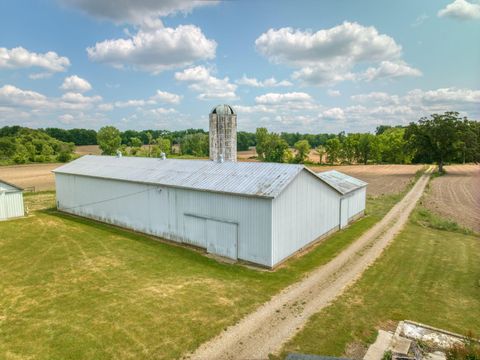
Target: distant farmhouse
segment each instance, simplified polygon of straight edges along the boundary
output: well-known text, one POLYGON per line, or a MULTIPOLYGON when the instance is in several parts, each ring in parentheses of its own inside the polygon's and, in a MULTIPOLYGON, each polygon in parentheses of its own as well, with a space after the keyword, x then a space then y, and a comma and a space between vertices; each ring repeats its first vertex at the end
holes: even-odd
POLYGON ((99 156, 85 156, 55 170, 58 210, 98 220, 178 242, 202 248, 210 253, 237 260, 241 260, 270 268, 274 267, 295 253, 332 232, 344 227, 364 213, 367 183, 335 171, 316 174, 302 165, 267 163, 224 161, 235 157, 231 146, 236 146, 236 114, 230 106, 222 105, 214 109, 210 115, 210 134, 214 133, 221 138, 214 142, 210 135, 210 154, 217 154, 213 160, 192 160, 99 156), (222 123, 231 121, 234 115, 235 119, 233 128, 222 123))
POLYGON ((12 218, 20 217, 24 216, 23 190, 15 185, 7 182, 0 179, 0 221, 5 220, 12 218))

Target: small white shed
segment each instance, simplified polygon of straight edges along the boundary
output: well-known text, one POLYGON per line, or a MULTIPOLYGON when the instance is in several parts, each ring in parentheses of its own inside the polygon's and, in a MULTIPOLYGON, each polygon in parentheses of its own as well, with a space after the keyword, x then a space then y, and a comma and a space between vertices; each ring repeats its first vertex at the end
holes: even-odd
MULTIPOLYGON (((59 210, 117 225, 160 237, 206 249, 207 252, 234 259, 238 259, 268 267, 274 267, 297 251, 340 228, 341 200, 348 195, 334 186, 335 182, 331 179, 325 180, 302 165, 242 162, 218 162, 214 161, 97 156, 84 156, 55 170, 57 206, 59 210)), ((360 208, 349 213, 349 219, 354 212, 360 213, 366 207, 364 202, 360 208)), ((364 182, 357 190, 366 187, 364 182)))
POLYGON ((0 221, 5 220, 12 218, 25 216, 24 215, 23 190, 15 185, 2 180, 0 180, 0 221))

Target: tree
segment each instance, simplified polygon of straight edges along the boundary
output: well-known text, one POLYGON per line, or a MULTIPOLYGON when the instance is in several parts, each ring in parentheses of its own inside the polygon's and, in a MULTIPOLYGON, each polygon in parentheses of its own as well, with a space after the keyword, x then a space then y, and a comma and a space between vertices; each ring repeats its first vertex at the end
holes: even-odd
POLYGON ((341 145, 340 140, 336 137, 327 140, 325 146, 328 158, 328 162, 333 164, 337 162, 340 154, 340 149, 341 145))
POLYGON ((401 164, 410 163, 413 155, 411 151, 407 146, 406 140, 404 138, 405 128, 389 128, 377 136, 379 144, 381 155, 381 161, 385 163, 390 163, 401 164))
POLYGON ((201 157, 208 156, 209 150, 209 137, 207 134, 199 133, 193 134, 188 134, 184 136, 181 140, 180 144, 181 150, 183 154, 191 155, 201 157))
POLYGON ((440 173, 443 173, 443 169, 444 163, 452 160, 455 156, 459 139, 460 128, 462 121, 458 112, 446 112, 443 114, 431 114, 430 118, 424 117, 419 120, 418 123, 410 123, 405 132, 405 138, 415 150, 416 155, 422 158, 429 157, 438 164, 440 173))
POLYGON ((316 153, 319 157, 319 164, 322 164, 323 162, 323 158, 326 153, 326 151, 325 146, 321 145, 320 145, 316 147, 315 151, 316 153))
POLYGON ((121 138, 119 130, 112 126, 105 126, 100 129, 97 134, 97 142, 104 155, 114 155, 120 147, 121 143, 121 138))
POLYGON ((267 134, 267 138, 265 144, 264 156, 264 160, 268 162, 280 162, 278 163, 284 162, 286 157, 289 150, 288 143, 277 134, 271 133, 272 134, 267 134))
POLYGON ((295 161, 295 162, 299 163, 303 163, 310 153, 311 147, 308 141, 306 140, 301 140, 296 142, 294 146, 296 150, 295 161))
POLYGON ((374 135, 369 133, 365 133, 360 135, 358 145, 358 155, 361 162, 366 165, 370 159, 378 160, 380 153, 377 139, 374 135))
POLYGON ((344 159, 349 163, 353 163, 356 157, 358 146, 360 134, 348 134, 348 136, 346 136, 341 144, 341 154, 344 159))
POLYGON ((161 153, 162 152, 166 154, 166 155, 170 155, 171 151, 171 141, 167 138, 163 138, 159 137, 156 141, 158 147, 161 153))
POLYGON ((269 134, 267 129, 265 128, 258 128, 257 127, 255 137, 256 135, 256 150, 258 157, 261 161, 265 159, 265 152, 267 151, 266 147, 267 147, 268 136, 269 134))

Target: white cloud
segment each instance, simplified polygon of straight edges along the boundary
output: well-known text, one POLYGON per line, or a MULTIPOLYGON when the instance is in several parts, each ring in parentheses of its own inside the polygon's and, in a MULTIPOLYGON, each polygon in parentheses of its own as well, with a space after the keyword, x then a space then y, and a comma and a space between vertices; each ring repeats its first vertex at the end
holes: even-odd
POLYGON ((242 78, 235 81, 237 84, 242 85, 254 87, 286 87, 294 85, 290 82, 291 81, 285 80, 277 81, 274 77, 266 79, 262 81, 255 78, 250 78, 245 75, 244 74, 242 78))
POLYGON ((333 89, 329 89, 328 88, 327 93, 330 97, 336 97, 341 96, 341 92, 338 90, 333 89))
POLYGON ((366 71, 362 73, 357 76, 358 79, 363 79, 367 81, 370 81, 381 78, 390 78, 408 76, 413 76, 417 77, 422 75, 421 71, 417 69, 411 67, 403 61, 394 62, 386 61, 382 61, 378 67, 369 67, 366 71))
POLYGON ((22 47, 18 47, 10 49, 2 47, 0 49, 0 68, 13 69, 35 67, 39 67, 52 72, 63 72, 70 66, 70 62, 68 58, 59 56, 56 52, 50 51, 46 53, 37 53, 31 52, 22 47))
POLYGON ((214 59, 217 45, 214 40, 207 39, 200 29, 193 25, 181 25, 176 28, 158 27, 151 29, 139 29, 137 33, 126 38, 107 40, 97 43, 92 47, 87 48, 88 57, 93 61, 108 64, 118 68, 129 67, 157 74, 165 70, 187 66, 199 60, 214 59))
POLYGON ((8 106, 17 107, 17 106, 24 107, 45 108, 48 104, 48 100, 46 96, 34 91, 20 89, 12 85, 5 85, 0 88, 0 105, 4 105, 8 106))
POLYGON ((115 107, 121 108, 132 107, 142 107, 150 105, 155 105, 158 103, 162 103, 179 104, 182 98, 182 96, 176 94, 163 91, 157 90, 154 95, 147 99, 132 99, 124 101, 117 101, 114 103, 115 107))
POLYGON ((397 104, 399 103, 399 97, 396 95, 391 95, 387 93, 383 92, 373 92, 365 94, 360 94, 351 96, 351 99, 356 102, 364 103, 397 104))
POLYGON ((173 104, 179 104, 182 98, 182 96, 180 95, 168 92, 157 90, 156 94, 155 95, 151 97, 151 99, 156 101, 161 102, 173 104))
POLYGON ((298 102, 303 103, 312 101, 312 97, 308 94, 303 92, 293 92, 289 93, 269 93, 255 97, 255 101, 257 104, 270 105, 283 104, 287 103, 298 102))
POLYGON ((29 78, 33 80, 36 80, 49 78, 54 74, 47 72, 40 72, 42 73, 37 73, 29 74, 29 78))
POLYGON ((287 65, 298 69, 293 73, 292 77, 308 84, 314 85, 333 84, 341 81, 357 79, 357 75, 354 71, 359 64, 379 64, 381 69, 377 71, 376 79, 383 76, 391 77, 396 76, 407 76, 416 75, 418 70, 411 68, 401 60, 402 48, 392 37, 379 33, 374 26, 366 27, 356 23, 344 22, 343 24, 327 29, 320 30, 316 32, 296 30, 292 28, 270 29, 255 40, 257 51, 274 63, 287 65), (397 72, 391 72, 395 64, 397 64, 397 72))
POLYGON ((465 0, 456 0, 446 6, 445 8, 440 10, 437 15, 440 17, 448 17, 459 20, 473 20, 480 19, 480 4, 476 3, 472 3, 465 0))
POLYGON ((74 121, 75 117, 73 115, 69 114, 64 114, 62 115, 61 115, 57 118, 59 119, 61 123, 68 125, 72 123, 74 121))
POLYGON ((425 104, 440 103, 451 105, 464 104, 473 104, 477 105, 480 104, 480 90, 464 89, 453 88, 441 88, 434 90, 430 90, 426 91, 418 89, 413 90, 409 92, 406 97, 409 101, 420 101, 425 104))
POLYGON ((77 76, 78 75, 71 75, 73 76, 66 77, 64 80, 63 84, 61 85, 61 89, 69 91, 77 91, 81 93, 86 92, 92 89, 92 87, 90 83, 86 80, 77 76))
POLYGON ((331 108, 324 111, 320 114, 320 117, 328 119, 337 120, 343 120, 345 119, 345 115, 344 110, 338 107, 333 107, 335 108, 331 108))
POLYGON ((77 8, 86 13, 92 16, 112 21, 118 24, 123 23, 143 24, 146 20, 174 14, 180 12, 186 13, 197 7, 213 5, 219 1, 187 0, 138 0, 134 1, 128 0, 106 1, 90 0, 59 0, 64 4, 77 8))
POLYGON ((211 70, 203 66, 197 66, 186 69, 181 72, 175 72, 175 80, 189 83, 189 88, 194 91, 200 93, 198 98, 203 100, 216 99, 237 99, 236 93, 237 85, 230 83, 228 76, 222 79, 211 75, 211 70))

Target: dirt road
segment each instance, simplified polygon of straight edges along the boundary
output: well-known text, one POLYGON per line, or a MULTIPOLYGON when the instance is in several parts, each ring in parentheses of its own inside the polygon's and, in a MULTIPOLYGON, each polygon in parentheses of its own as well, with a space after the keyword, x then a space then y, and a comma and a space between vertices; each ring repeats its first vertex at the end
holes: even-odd
POLYGON ((25 188, 34 188, 35 191, 54 190, 55 186, 54 176, 52 170, 62 165, 61 163, 50 163, 46 164, 34 164, 22 165, 0 166, 0 179, 3 179, 16 185, 25 188))
POLYGON ((268 354, 278 352, 286 341, 295 335, 312 315, 318 312, 327 305, 360 277, 364 270, 374 262, 393 239, 401 230, 422 194, 428 181, 431 168, 428 174, 423 175, 403 199, 393 207, 385 217, 333 260, 309 274, 304 280, 290 286, 235 325, 228 328, 217 337, 199 347, 196 352, 187 358, 194 359, 268 359, 268 354))

